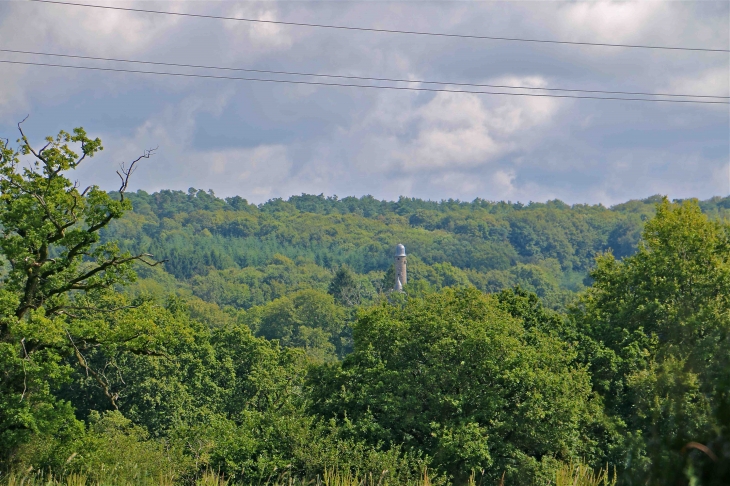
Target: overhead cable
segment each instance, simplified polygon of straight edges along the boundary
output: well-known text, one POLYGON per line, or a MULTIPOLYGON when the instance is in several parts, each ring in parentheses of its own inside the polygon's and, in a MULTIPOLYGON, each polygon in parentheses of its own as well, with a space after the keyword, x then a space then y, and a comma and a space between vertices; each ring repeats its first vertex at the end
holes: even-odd
POLYGON ((0 49, 0 52, 68 58, 89 60, 119 62, 163 66, 232 71, 299 76, 378 81, 446 85, 457 86, 484 87, 506 89, 517 89, 564 92, 574 92, 604 94, 638 95, 649 96, 684 97, 719 99, 730 99, 730 96, 665 93, 593 90, 584 89, 550 88, 539 87, 455 82, 373 77, 300 72, 253 69, 177 63, 148 61, 64 54, 7 49, 0 49))
POLYGON ((644 102, 683 103, 710 104, 730 104, 730 101, 712 101, 700 100, 664 99, 586 96, 551 94, 502 92, 475 90, 463 90, 436 88, 393 86, 355 84, 273 79, 224 76, 184 73, 177 73, 85 66, 80 66, 5 60, 0 60, 0 63, 34 66, 41 66, 71 69, 158 75, 180 77, 244 81, 305 85, 346 87, 408 91, 462 93, 530 97, 611 100, 633 101, 644 102))
POLYGON ((589 46, 662 50, 706 52, 730 52, 730 49, 671 46, 588 42, 567 41, 476 35, 429 32, 348 26, 298 22, 266 20, 238 17, 233 17, 154 10, 89 4, 51 0, 26 0, 32 2, 113 10, 187 17, 269 24, 357 31, 428 36, 500 41, 555 44, 564 45, 589 46))

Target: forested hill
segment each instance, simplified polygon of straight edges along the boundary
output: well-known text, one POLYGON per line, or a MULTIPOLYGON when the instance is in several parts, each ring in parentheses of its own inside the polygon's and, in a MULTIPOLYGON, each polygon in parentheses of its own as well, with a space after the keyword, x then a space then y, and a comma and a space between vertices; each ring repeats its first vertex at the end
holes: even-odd
MULTIPOLYGON (((378 200, 370 196, 342 198, 310 195, 293 196, 287 200, 274 199, 257 206, 240 197, 221 199, 208 192, 191 189, 187 192, 165 190, 151 194, 141 191, 129 194, 134 210, 106 231, 105 237, 131 250, 148 252, 167 260, 164 268, 175 280, 161 272, 146 272, 148 290, 153 280, 167 290, 171 287, 184 288, 206 301, 245 310, 302 289, 326 291, 336 269, 346 264, 358 279, 359 300, 368 301, 393 284, 388 273, 395 244, 405 243, 409 260, 409 285, 412 290, 473 285, 489 293, 518 284, 542 297, 550 306, 559 307, 584 286, 587 271, 592 265, 596 254, 610 250, 619 258, 634 253, 645 220, 653 214, 660 196, 626 202, 609 208, 599 205, 568 205, 560 201, 526 204, 477 200, 468 203, 455 200, 437 202, 403 197, 396 202, 378 200)), ((718 219, 730 215, 730 198, 714 198, 700 203, 703 211, 718 219)))

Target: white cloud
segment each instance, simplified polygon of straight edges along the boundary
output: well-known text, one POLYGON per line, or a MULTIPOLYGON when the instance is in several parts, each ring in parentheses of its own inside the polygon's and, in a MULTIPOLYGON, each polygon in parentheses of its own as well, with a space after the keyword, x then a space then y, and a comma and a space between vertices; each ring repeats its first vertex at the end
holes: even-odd
POLYGON ((279 188, 288 182, 292 165, 287 148, 281 145, 262 145, 248 149, 233 149, 221 151, 199 151, 192 156, 203 163, 200 172, 199 183, 215 183, 221 192, 240 194, 251 194, 255 200, 267 199, 279 195, 279 188), (221 180, 227 181, 221 185, 221 180))
POLYGON ((493 174, 492 181, 500 197, 507 198, 514 195, 515 190, 514 181, 516 177, 514 171, 499 170, 493 174))
MULTIPOLYGON (((232 57, 250 57, 251 51, 260 54, 271 51, 284 50, 292 47, 293 39, 286 27, 279 24, 238 22, 228 21, 223 24, 231 42, 230 48, 232 57)), ((239 18, 244 18, 268 21, 279 21, 274 3, 261 5, 257 4, 244 3, 234 5, 225 11, 225 16, 239 18)))
POLYGON ((589 1, 587 2, 573 2, 561 6, 561 20, 559 28, 564 39, 574 41, 584 41, 589 38, 592 42, 625 43, 641 38, 647 27, 658 21, 657 17, 663 14, 666 6, 662 2, 652 1, 589 1))
MULTIPOLYGON (((42 45, 54 46, 58 50, 74 51, 80 53, 95 53, 96 55, 131 54, 140 52, 159 42, 181 23, 180 17, 147 15, 133 12, 44 4, 16 4, 2 28, 12 34, 12 40, 36 47, 42 45), (33 19, 33 28, 28 28, 26 21, 30 15, 33 19)), ((125 2, 125 7, 134 8, 149 8, 148 2, 125 2)), ((187 2, 165 2, 165 8, 174 10, 187 2)))
POLYGON ((482 164, 500 155, 507 147, 503 144, 498 143, 490 132, 488 120, 489 115, 476 95, 470 95, 439 93, 432 101, 414 113, 413 118, 417 125, 418 135, 406 144, 400 152, 395 154, 395 158, 400 160, 405 171, 411 172, 421 170, 465 167, 482 164))
POLYGON ((120 139, 114 136, 102 135, 107 150, 100 155, 105 160, 93 167, 85 167, 80 174, 85 180, 106 181, 109 188, 113 187, 115 165, 120 161, 131 160, 145 148, 159 147, 155 155, 149 160, 144 161, 131 186, 149 190, 198 188, 203 189, 211 188, 222 195, 243 194, 250 195, 252 200, 261 201, 280 195, 280 188, 290 182, 292 163, 287 146, 279 144, 263 144, 246 148, 210 149, 195 149, 192 143, 197 117, 203 113, 215 116, 219 115, 233 94, 231 89, 223 92, 202 97, 191 97, 174 106, 170 106, 162 113, 152 117, 137 127, 133 136, 127 139, 120 139))
MULTIPOLYGON (((404 171, 410 172, 435 169, 450 170, 486 165, 510 152, 526 148, 528 138, 525 133, 548 122, 559 108, 560 102, 554 99, 521 97, 478 95, 459 93, 438 93, 430 102, 414 111, 410 118, 416 126, 418 134, 407 142, 395 155, 404 171)), ((488 84, 515 85, 542 87, 546 85, 545 80, 534 78, 505 78, 489 80, 488 84)))

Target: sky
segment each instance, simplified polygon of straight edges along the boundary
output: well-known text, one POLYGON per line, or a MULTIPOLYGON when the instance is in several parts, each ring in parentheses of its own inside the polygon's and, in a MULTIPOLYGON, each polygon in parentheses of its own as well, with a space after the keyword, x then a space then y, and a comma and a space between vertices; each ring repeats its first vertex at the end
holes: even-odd
MULTIPOLYGON (((210 189, 220 197, 238 195, 254 203, 301 193, 398 199, 399 195, 427 199, 538 201, 558 199, 568 203, 613 204, 657 194, 677 198, 727 196, 730 191, 730 111, 727 105, 639 102, 354 88, 192 78, 0 64, 0 138, 17 139, 17 123, 28 115, 24 130, 34 144, 63 129, 83 126, 91 136, 102 138, 105 151, 84 163, 73 176, 83 184, 96 184, 111 191, 119 186, 115 169, 153 147, 158 151, 135 172, 130 189, 210 189)), ((730 54, 530 43, 363 32, 185 17, 4 0, 0 2, 0 49, 228 67, 414 80, 398 86, 425 87, 419 80, 535 87, 729 96, 730 92, 730 54)), ((730 49, 730 1, 549 2, 281 1, 256 2, 87 0, 83 3, 256 19, 390 29, 569 41, 730 49)), ((0 52, 0 59, 61 64, 254 77, 253 74, 65 59, 0 52)))

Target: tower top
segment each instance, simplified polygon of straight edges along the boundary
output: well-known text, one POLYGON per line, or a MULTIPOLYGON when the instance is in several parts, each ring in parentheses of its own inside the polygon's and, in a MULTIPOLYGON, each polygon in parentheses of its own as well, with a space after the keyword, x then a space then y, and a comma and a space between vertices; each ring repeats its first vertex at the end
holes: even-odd
POLYGON ((394 256, 398 257, 402 256, 404 257, 406 256, 404 244, 398 244, 396 247, 396 255, 394 256))

